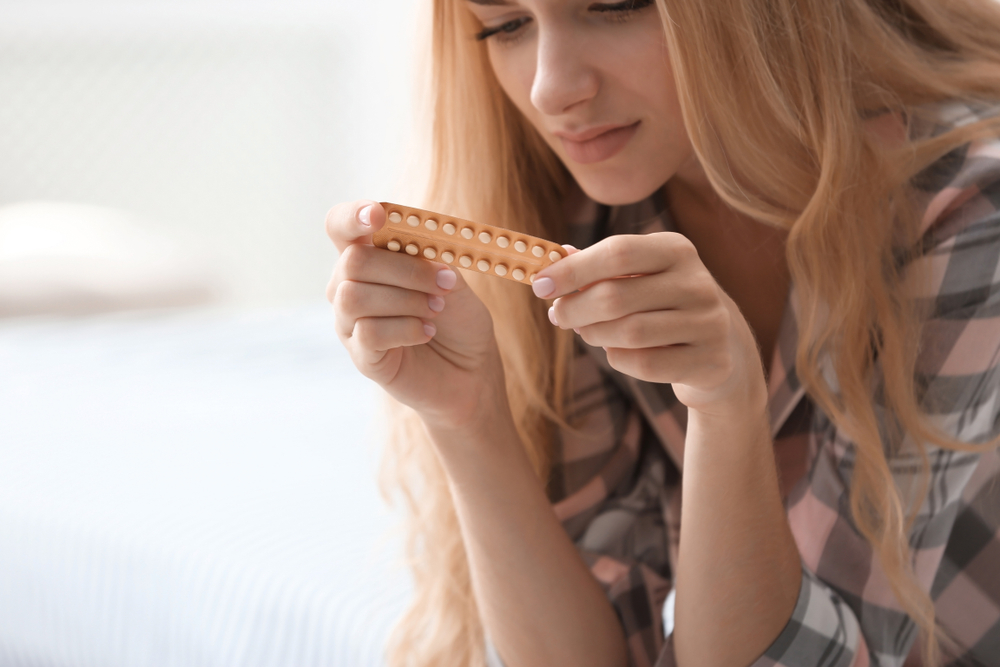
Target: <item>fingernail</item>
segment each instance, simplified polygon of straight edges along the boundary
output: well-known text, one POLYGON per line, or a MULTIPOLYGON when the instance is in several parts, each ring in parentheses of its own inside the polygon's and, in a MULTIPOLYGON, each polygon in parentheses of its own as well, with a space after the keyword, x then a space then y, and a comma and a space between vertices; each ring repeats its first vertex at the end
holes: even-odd
POLYGON ((554 312, 554 307, 550 307, 548 310, 548 316, 552 324, 556 326, 560 326, 559 325, 554 312))
POLYGON ((439 270, 436 276, 436 284, 442 289, 450 289, 454 288, 457 282, 457 276, 455 272, 450 269, 439 270))
POLYGON ((574 328, 574 332, 578 334, 580 334, 580 329, 578 328, 574 328))
POLYGON ((361 224, 366 227, 370 226, 370 214, 372 206, 370 205, 361 209, 358 213, 358 218, 361 224))
POLYGON ((547 297, 555 291, 555 282, 550 278, 545 277, 541 278, 537 278, 533 283, 532 288, 536 296, 543 298, 547 297))
POLYGON ((434 337, 436 333, 436 327, 432 324, 426 322, 423 326, 423 330, 428 337, 434 337))
POLYGON ((445 305, 445 301, 443 297, 437 296, 430 296, 428 299, 428 305, 431 310, 435 312, 440 312, 444 309, 445 305))
POLYGON ((568 250, 578 250, 576 247, 569 244, 562 244, 562 247, 568 250))

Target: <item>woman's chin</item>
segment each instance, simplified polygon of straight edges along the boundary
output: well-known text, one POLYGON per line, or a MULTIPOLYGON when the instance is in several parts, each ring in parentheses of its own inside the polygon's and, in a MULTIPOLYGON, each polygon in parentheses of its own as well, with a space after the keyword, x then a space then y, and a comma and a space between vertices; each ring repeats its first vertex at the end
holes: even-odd
POLYGON ((666 179, 651 179, 649 173, 621 173, 596 175, 573 173, 574 177, 582 190, 588 197, 601 204, 612 206, 618 206, 636 203, 646 199, 663 186, 666 179))

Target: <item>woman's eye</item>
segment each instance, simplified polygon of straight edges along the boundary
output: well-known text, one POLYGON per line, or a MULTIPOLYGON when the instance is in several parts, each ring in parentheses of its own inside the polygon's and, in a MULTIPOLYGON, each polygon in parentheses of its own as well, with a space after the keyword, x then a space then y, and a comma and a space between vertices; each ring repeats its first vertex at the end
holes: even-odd
POLYGON ((591 11, 602 13, 607 13, 610 20, 617 21, 624 21, 631 17, 632 13, 652 5, 655 0, 625 0, 625 1, 612 4, 595 4, 590 7, 591 11))
MULTIPOLYGON (((529 17, 521 17, 494 27, 488 27, 475 35, 476 39, 480 41, 492 38, 500 44, 510 44, 518 40, 523 34, 522 27, 533 20, 529 17)), ((589 11, 607 15, 609 20, 618 22, 628 20, 632 13, 652 5, 655 0, 624 0, 624 1, 611 4, 594 4, 589 7, 589 11)))
POLYGON ((506 44, 517 40, 521 27, 531 21, 530 17, 522 17, 504 23, 495 27, 488 27, 476 34, 476 39, 480 41, 493 37, 497 42, 506 44))

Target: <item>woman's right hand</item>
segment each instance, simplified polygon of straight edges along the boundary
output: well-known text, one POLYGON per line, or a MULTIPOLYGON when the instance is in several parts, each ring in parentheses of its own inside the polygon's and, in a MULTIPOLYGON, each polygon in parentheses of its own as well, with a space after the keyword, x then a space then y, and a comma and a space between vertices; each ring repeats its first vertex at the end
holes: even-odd
POLYGON ((335 205, 326 216, 326 230, 340 253, 326 296, 334 306, 337 333, 357 368, 400 402, 415 409, 426 420, 445 427, 463 427, 480 418, 482 409, 497 409, 497 401, 506 401, 502 368, 489 311, 456 270, 440 263, 372 246, 371 235, 386 223, 386 213, 380 204, 369 199, 335 205))

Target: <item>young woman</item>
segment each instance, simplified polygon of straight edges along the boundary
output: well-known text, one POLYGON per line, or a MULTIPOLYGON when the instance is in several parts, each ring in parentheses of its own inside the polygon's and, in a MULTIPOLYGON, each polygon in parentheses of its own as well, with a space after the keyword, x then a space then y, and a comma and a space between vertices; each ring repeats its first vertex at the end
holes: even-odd
POLYGON ((339 204, 327 216, 328 233, 342 254, 329 288, 339 336, 359 368, 401 405, 385 471, 409 506, 416 600, 398 630, 390 661, 395 665, 482 665, 487 659, 510 667, 612 665, 1000 665, 1000 189, 1000 4, 987 0, 433 0, 433 155, 425 207, 571 244, 571 255, 542 272, 531 288, 372 247, 369 236, 385 223, 385 210, 370 200, 339 204), (665 638, 661 612, 670 591, 675 592, 673 631, 665 638))

